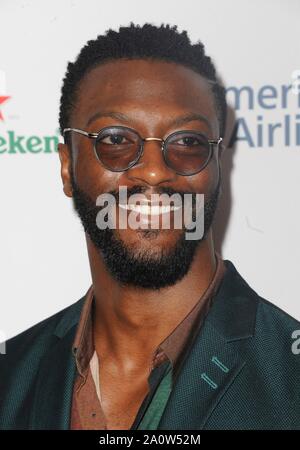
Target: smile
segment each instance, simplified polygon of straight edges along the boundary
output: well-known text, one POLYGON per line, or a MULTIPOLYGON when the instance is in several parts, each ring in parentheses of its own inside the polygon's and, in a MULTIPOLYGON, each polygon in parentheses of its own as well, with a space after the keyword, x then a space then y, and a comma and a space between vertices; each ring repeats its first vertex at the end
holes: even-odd
POLYGON ((170 212, 179 210, 182 206, 173 206, 167 205, 163 206, 157 205, 148 206, 150 205, 123 204, 119 204, 120 208, 133 211, 142 215, 158 215, 170 213, 170 212))

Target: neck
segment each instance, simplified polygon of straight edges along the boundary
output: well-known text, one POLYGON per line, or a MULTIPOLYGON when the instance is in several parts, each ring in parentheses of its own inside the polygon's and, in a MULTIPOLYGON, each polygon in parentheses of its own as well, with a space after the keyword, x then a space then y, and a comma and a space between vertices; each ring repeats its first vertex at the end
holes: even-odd
POLYGON ((210 229, 205 238, 199 245, 189 271, 179 282, 172 286, 164 288, 158 291, 136 287, 120 285, 108 272, 100 252, 86 234, 88 253, 91 271, 95 301, 94 332, 94 343, 98 354, 107 355, 122 364, 132 364, 135 356, 142 366, 145 360, 156 348, 163 339, 169 335, 194 306, 205 291, 213 278, 216 268, 215 254, 211 230, 210 229))

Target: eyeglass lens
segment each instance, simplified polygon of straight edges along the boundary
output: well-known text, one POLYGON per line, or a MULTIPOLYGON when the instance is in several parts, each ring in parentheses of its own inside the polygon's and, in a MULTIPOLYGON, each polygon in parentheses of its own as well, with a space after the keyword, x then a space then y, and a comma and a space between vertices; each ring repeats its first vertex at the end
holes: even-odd
MULTIPOLYGON (((125 170, 132 166, 138 159, 140 155, 142 144, 142 140, 138 134, 132 130, 125 128, 112 127, 104 129, 100 132, 95 142, 95 150, 98 158, 109 170, 120 171, 125 170)), ((200 170, 206 165, 210 155, 210 146, 206 137, 192 131, 180 131, 171 135, 166 139, 164 155, 165 161, 168 166, 178 173, 187 174, 192 174, 200 170)))

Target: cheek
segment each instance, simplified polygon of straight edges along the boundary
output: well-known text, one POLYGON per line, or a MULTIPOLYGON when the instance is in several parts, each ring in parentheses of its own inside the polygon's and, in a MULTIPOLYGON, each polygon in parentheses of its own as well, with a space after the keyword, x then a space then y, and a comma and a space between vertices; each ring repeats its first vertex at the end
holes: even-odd
POLYGON ((212 159, 210 163, 206 167, 203 171, 191 177, 190 177, 188 190, 199 193, 203 193, 206 195, 210 195, 216 189, 219 179, 219 175, 218 164, 216 160, 212 159))
POLYGON ((97 160, 92 148, 91 149, 81 148, 73 160, 73 171, 76 183, 83 191, 90 195, 91 198, 95 199, 102 193, 111 191, 116 189, 118 185, 118 180, 121 174, 112 172, 103 167, 101 163, 97 160))

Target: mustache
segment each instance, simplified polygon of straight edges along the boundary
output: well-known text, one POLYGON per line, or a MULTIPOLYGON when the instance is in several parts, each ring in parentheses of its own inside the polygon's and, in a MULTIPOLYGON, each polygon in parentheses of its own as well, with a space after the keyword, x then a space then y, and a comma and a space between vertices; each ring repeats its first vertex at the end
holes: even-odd
MULTIPOLYGON (((183 203, 185 194, 190 194, 192 197, 193 203, 196 198, 196 192, 190 191, 182 191, 174 190, 173 188, 169 187, 161 187, 154 190, 156 191, 151 191, 151 195, 155 195, 153 194, 160 195, 165 194, 171 197, 171 196, 175 194, 180 195, 182 203, 183 203)), ((146 195, 148 190, 150 190, 145 186, 140 186, 136 185, 130 188, 127 188, 127 197, 128 195, 127 202, 130 196, 137 194, 142 194, 146 195)), ((114 196, 116 200, 116 201, 118 205, 120 201, 120 192, 115 190, 113 190, 109 192, 108 193, 114 196)))

